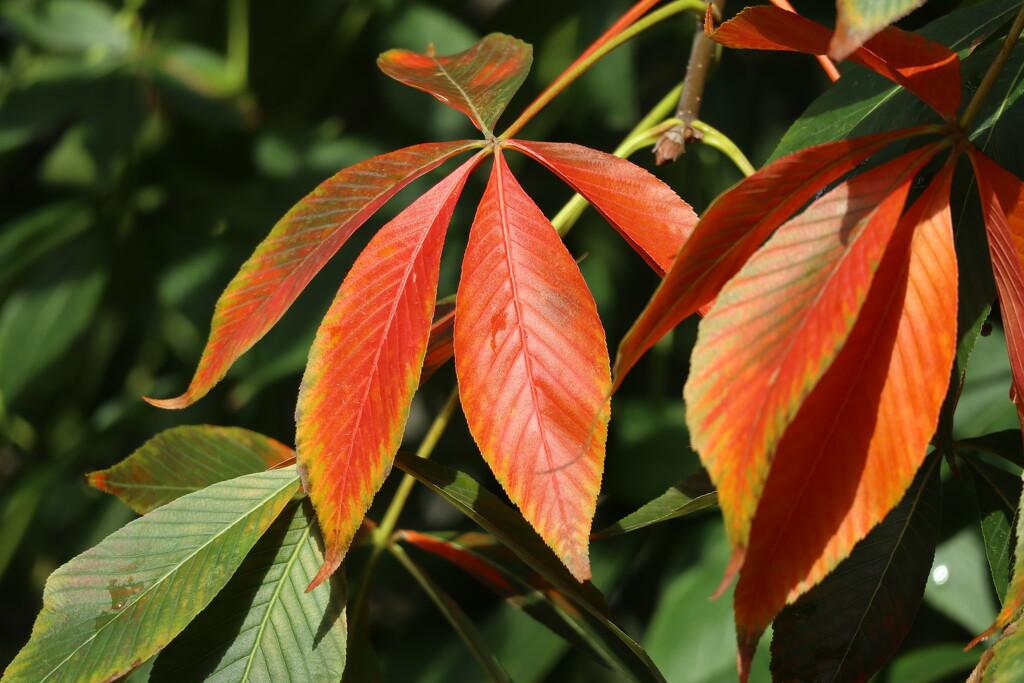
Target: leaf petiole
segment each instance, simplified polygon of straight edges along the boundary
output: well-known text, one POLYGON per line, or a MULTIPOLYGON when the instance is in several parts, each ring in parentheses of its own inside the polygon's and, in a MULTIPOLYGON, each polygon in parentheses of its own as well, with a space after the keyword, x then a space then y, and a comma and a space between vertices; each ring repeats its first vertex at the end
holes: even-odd
POLYGON ((967 129, 980 110, 981 105, 989 93, 1011 53, 1024 28, 1024 6, 1018 12, 1001 47, 986 72, 979 87, 972 97, 959 122, 960 128, 967 129))

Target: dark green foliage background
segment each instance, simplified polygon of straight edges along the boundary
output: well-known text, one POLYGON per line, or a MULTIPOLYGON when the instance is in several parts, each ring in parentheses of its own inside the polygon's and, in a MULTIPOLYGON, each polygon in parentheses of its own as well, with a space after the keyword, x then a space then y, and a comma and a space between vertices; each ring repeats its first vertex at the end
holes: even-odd
MULTIPOLYGON (((437 0, 301 0, 290 2, 9 0, 0 6, 0 479, 0 668, 27 641, 47 574, 133 517, 122 503, 85 487, 83 473, 115 464, 164 427, 204 423, 247 427, 292 444, 294 405, 306 351, 334 291, 361 245, 410 196, 407 191, 357 234, 272 333, 247 354, 208 397, 182 412, 161 411, 142 402, 140 395, 167 397, 183 391, 202 350, 216 298, 240 264, 288 207, 330 174, 369 156, 424 141, 474 136, 470 122, 427 95, 392 82, 375 68, 375 55, 392 47, 455 53, 490 31, 508 32, 534 45, 534 69, 510 110, 518 110, 630 4, 619 0, 437 0)), ((726 560, 720 526, 711 514, 594 545, 596 577, 625 628, 638 636, 670 680, 719 681, 734 678, 728 598, 708 604, 726 560)), ((686 438, 680 394, 696 324, 688 322, 641 363, 616 400, 598 529, 658 495, 698 466, 686 438)), ((521 133, 521 137, 569 141, 610 151, 637 119, 682 77, 694 24, 688 15, 664 23, 613 54, 560 97, 521 133)), ((702 118, 731 137, 759 166, 827 81, 812 59, 791 54, 726 53, 709 82, 702 118)), ((385 680, 477 680, 478 672, 427 600, 396 564, 382 563, 374 595, 374 636, 385 680)), ((594 664, 433 557, 417 557, 479 622, 514 680, 596 680, 594 664)), ((613 349, 656 285, 655 276, 593 212, 587 212, 567 240, 596 296, 613 349)), ((978 654, 957 652, 977 628, 933 599, 908 642, 909 658, 937 647, 922 682, 964 672, 978 654)), ((741 175, 713 149, 696 147, 675 164, 655 171, 699 211, 741 175)), ((450 232, 440 294, 454 292, 458 262, 480 185, 477 179, 461 203, 450 232)), ((549 217, 570 195, 566 187, 525 159, 513 167, 549 217)), ((415 444, 454 383, 449 367, 430 380, 414 407, 408 437, 415 444)), ((486 481, 488 476, 462 424, 456 421, 435 456, 486 481)), ((417 529, 465 527, 462 517, 420 490, 402 523, 417 529)), ((1006 404, 990 392, 978 401, 976 435, 1007 426, 1006 404)), ((942 536, 981 550, 981 534, 956 523, 942 536)), ((976 594, 996 605, 981 555, 976 594)), ((828 24, 832 11, 826 3, 802 3, 801 10, 828 24)), ((935 1, 911 25, 948 10, 955 3, 935 1)), ((961 484, 946 482, 948 510, 964 497, 961 484)), ((1002 387, 1009 370, 995 364, 991 386, 1002 387)), ((654 170, 648 151, 633 160, 654 170)), ((349 574, 357 573, 361 557, 355 552, 349 574)))

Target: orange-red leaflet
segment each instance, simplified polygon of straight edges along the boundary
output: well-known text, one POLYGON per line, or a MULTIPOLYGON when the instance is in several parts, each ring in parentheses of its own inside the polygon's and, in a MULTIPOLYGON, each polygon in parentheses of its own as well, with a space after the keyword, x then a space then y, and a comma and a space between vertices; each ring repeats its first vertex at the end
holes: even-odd
POLYGON ((184 408, 200 399, 220 380, 235 361, 273 327, 313 277, 359 227, 399 190, 456 154, 483 145, 479 140, 420 144, 368 159, 339 172, 321 184, 286 213, 233 278, 216 304, 210 335, 194 376, 186 392, 176 398, 160 400, 146 399, 154 405, 164 408, 184 408))
POLYGON ((879 265, 860 313, 843 347, 790 424, 776 450, 751 529, 734 601, 741 651, 748 662, 759 637, 784 604, 792 602, 829 573, 899 503, 924 459, 945 395, 956 346, 957 294, 957 266, 949 204, 949 190, 954 164, 948 163, 898 224, 879 265))
MULTIPOLYGON (((892 27, 887 27, 848 55, 849 59, 873 70, 909 90, 927 103, 948 121, 954 121, 961 102, 960 60, 954 51, 919 35, 892 27)), ((773 6, 747 7, 737 16, 724 23, 709 36, 727 47, 754 49, 787 50, 813 54, 828 53, 833 32, 809 19, 773 6)))
POLYGON ((728 536, 734 551, 730 574, 742 565, 753 520, 776 448, 799 409, 845 343, 871 286, 872 279, 903 209, 904 202, 915 173, 936 150, 929 148, 908 154, 839 185, 778 230, 723 289, 710 313, 702 320, 691 359, 691 371, 684 390, 691 440, 717 489, 728 536))
POLYGON ((327 578, 340 564, 363 517, 392 465, 419 380, 431 327, 444 235, 463 185, 480 157, 472 158, 412 204, 378 232, 356 260, 317 332, 304 374, 296 410, 298 463, 303 484, 315 507, 325 546, 325 562, 311 583, 310 590, 327 578))
POLYGON ((605 399, 610 388, 610 372, 604 333, 596 307, 577 266, 548 221, 511 175, 500 148, 496 150, 491 176, 471 228, 458 293, 454 339, 456 368, 463 411, 480 451, 513 502, 579 581, 589 578, 589 534, 602 475, 609 413, 605 399))

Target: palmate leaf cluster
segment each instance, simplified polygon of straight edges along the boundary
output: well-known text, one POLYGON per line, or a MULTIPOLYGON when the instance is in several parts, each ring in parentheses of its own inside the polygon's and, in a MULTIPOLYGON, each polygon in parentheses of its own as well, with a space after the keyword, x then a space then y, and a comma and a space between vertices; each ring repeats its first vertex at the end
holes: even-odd
MULTIPOLYGON (((358 242, 326 315, 288 360, 247 386, 228 375, 235 406, 254 400, 261 384, 306 366, 298 397, 296 450, 254 431, 205 425, 162 431, 120 465, 88 476, 143 515, 51 573, 31 638, 6 670, 5 679, 101 679, 129 674, 144 679, 293 677, 319 681, 401 674, 371 646, 370 581, 391 561, 438 609, 465 647, 419 653, 431 666, 414 674, 448 680, 463 656, 493 680, 537 680, 557 665, 629 680, 714 680, 734 678, 732 648, 738 645, 741 679, 768 677, 768 646, 756 644, 771 626, 771 676, 862 680, 887 662, 910 631, 909 649, 882 675, 896 681, 927 660, 923 681, 971 666, 981 653, 960 653, 963 642, 1008 630, 978 668, 989 680, 1012 680, 1024 574, 1015 523, 1020 489, 1020 436, 1012 402, 990 403, 973 377, 1005 340, 1011 362, 997 365, 1013 398, 1023 394, 1024 197, 1013 141, 1021 55, 1002 41, 1020 3, 980 3, 940 16, 916 35, 884 27, 916 3, 892 3, 881 12, 839 2, 838 33, 773 7, 745 11, 720 27, 709 11, 702 31, 727 47, 839 54, 856 63, 792 125, 763 168, 709 204, 687 191, 686 167, 666 178, 702 215, 648 171, 591 147, 520 139, 522 125, 618 40, 649 25, 645 0, 617 21, 504 133, 495 123, 530 73, 531 47, 505 34, 490 34, 462 52, 391 50, 379 58, 382 70, 466 115, 484 139, 421 144, 357 158, 286 212, 221 295, 200 364, 185 395, 151 402, 171 409, 189 406, 275 337, 256 345, 351 237, 358 242), (585 197, 625 242, 599 241, 609 253, 635 251, 654 293, 639 317, 616 332, 595 266, 560 241, 576 216, 549 211, 517 153, 531 157, 585 197), (662 443, 661 451, 690 442, 706 472, 684 454, 668 468, 616 463, 616 446, 669 436, 685 424, 678 397, 660 408, 634 398, 629 369, 666 358, 655 344, 697 310, 705 320, 683 322, 678 374, 655 369, 660 385, 675 397, 685 381, 687 433, 662 443), (453 461, 435 447, 456 406, 454 394, 418 447, 437 464, 399 450, 416 432, 417 403, 452 384, 451 355, 468 430, 461 447, 487 462, 453 461), (468 519, 426 526, 397 518, 413 480, 468 519), (482 625, 445 574, 467 571, 507 605, 482 625), (521 612, 547 643, 526 663, 502 619, 521 612), (608 593, 609 581, 649 575, 658 589, 608 593), (977 546, 979 574, 950 561, 964 544, 977 546), (615 479, 653 470, 647 495, 615 479), (956 506, 966 494, 981 512, 979 529, 956 506), (919 608, 955 630, 915 626, 919 608), (411 476, 392 494, 385 482, 393 467, 411 476), (599 491, 635 496, 619 512, 599 491), (352 236, 384 206, 367 242, 352 236), (994 82, 986 76, 998 51, 1009 58, 994 82), (720 598, 695 618, 691 606, 713 592, 720 598), (992 422, 993 405, 1010 406, 1005 420, 992 422), (992 95, 973 111, 978 86, 992 95), (508 499, 488 491, 492 474, 508 499)), ((96 4, 55 2, 49 15, 16 8, 9 15, 25 36, 83 14, 111 28, 98 62, 115 73, 145 64, 160 78, 180 77, 180 63, 146 42, 133 9, 116 16, 96 4)), ((66 353, 104 294, 108 273, 75 264, 74 277, 45 296, 58 320, 87 303, 78 323, 32 361, 42 369, 66 353)), ((231 12, 219 102, 253 126, 245 79, 245 8, 231 12)), ((29 379, 40 370, 30 363, 5 376, 6 429, 20 450, 36 448, 29 379)), ((32 336, 13 305, 0 318, 14 342, 32 336)), ((9 505, 41 506, 46 477, 9 505)), ((12 150, 50 129, 12 126, 12 150)), ((630 137, 654 142, 668 108, 630 137)), ((39 87, 26 72, 10 100, 31 99, 39 87)), ((115 162, 104 171, 115 186, 134 173, 115 162)), ((665 14, 701 8, 681 1, 665 6, 665 14)), ((12 233, 28 243, 36 221, 12 233)), ((85 236, 97 216, 80 214, 85 236)), ((82 262, 72 241, 64 258, 82 262)), ((102 159, 87 143, 83 159, 102 159)))

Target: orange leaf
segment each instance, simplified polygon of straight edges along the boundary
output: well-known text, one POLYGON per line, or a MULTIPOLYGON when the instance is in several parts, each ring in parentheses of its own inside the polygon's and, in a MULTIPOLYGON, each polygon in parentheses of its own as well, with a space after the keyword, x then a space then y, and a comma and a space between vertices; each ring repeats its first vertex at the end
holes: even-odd
POLYGON ((887 143, 929 131, 923 127, 836 142, 805 149, 773 162, 717 198, 707 210, 644 310, 621 342, 616 360, 615 381, 616 387, 640 357, 679 322, 712 301, 724 285, 774 230, 826 186, 852 169, 887 143))
POLYGON ((363 517, 390 469, 400 442, 421 371, 431 325, 444 235, 463 185, 479 158, 474 156, 381 229, 356 260, 317 332, 302 382, 296 412, 298 461, 304 489, 308 492, 316 510, 325 545, 325 562, 310 585, 311 590, 328 577, 340 564, 363 517))
POLYGON ((575 262, 546 218, 513 178, 500 150, 496 150, 494 167, 471 230, 458 291, 454 341, 459 390, 468 425, 484 457, 513 502, 579 581, 590 577, 588 549, 589 535, 603 468, 608 412, 605 399, 611 384, 605 337, 595 305, 575 262))
MULTIPOLYGON (((955 52, 920 35, 888 26, 850 54, 849 59, 871 69, 904 87, 927 103, 947 120, 955 120, 961 99, 960 61, 955 52)), ((773 6, 748 7, 713 32, 711 38, 727 47, 753 49, 786 50, 812 54, 827 54, 833 32, 809 19, 773 6)))
POLYGON ((420 379, 421 384, 427 380, 433 373, 453 357, 453 337, 455 314, 455 300, 451 296, 436 303, 427 347, 420 379))
POLYGON ((222 378, 234 361, 252 346, 276 323, 313 277, 344 243, 350 235, 399 190, 456 154, 481 145, 474 141, 421 144, 369 159, 339 172, 290 209, 242 267, 217 302, 208 341, 188 390, 176 398, 162 400, 146 399, 156 407, 175 409, 187 407, 202 397, 222 378))
POLYGON ((532 62, 532 47, 526 43, 507 35, 492 33, 465 51, 447 56, 436 57, 432 47, 424 54, 398 49, 389 50, 378 57, 378 66, 389 76, 409 86, 426 91, 449 106, 467 115, 476 127, 486 135, 491 136, 493 126, 526 77, 532 62))
POLYGON ((870 290, 844 346, 805 401, 779 443, 749 532, 749 543, 734 598, 740 648, 752 656, 757 639, 779 610, 818 583, 899 503, 923 461, 946 391, 956 347, 957 267, 948 194, 954 165, 947 164, 899 223, 872 281, 870 290))
MULTIPOLYGON (((1013 381, 1012 393, 1020 422, 1024 425, 1024 183, 974 147, 969 147, 969 154, 976 173, 1002 318, 1006 335, 1013 381)), ((990 636, 1008 624, 1024 605, 1024 563, 1018 553, 1012 580, 1003 603, 1003 607, 993 624, 970 643, 969 647, 990 636)))
POLYGON ((510 139, 505 144, 520 150, 546 166, 590 202, 646 261, 661 276, 667 271, 683 244, 693 231, 698 219, 692 208, 661 180, 633 163, 606 153, 571 143, 550 143, 510 139))
POLYGON ((901 214, 913 176, 934 150, 915 151, 845 182, 812 204, 806 211, 780 228, 724 288, 709 314, 701 322, 684 393, 692 442, 717 488, 727 533, 735 552, 730 573, 742 566, 753 520, 777 446, 805 400, 844 345, 868 293, 874 274, 901 214))

